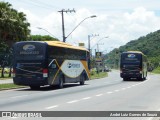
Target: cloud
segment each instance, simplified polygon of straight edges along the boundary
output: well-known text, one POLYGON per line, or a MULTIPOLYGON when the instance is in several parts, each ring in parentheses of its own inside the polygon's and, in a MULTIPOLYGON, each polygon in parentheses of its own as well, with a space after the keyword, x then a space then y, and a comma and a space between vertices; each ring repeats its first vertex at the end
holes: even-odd
MULTIPOLYGON (((104 45, 100 47, 102 51, 108 49, 112 47, 118 47, 125 44, 131 40, 137 39, 141 36, 143 36, 151 32, 153 32, 159 29, 160 23, 160 17, 156 15, 154 11, 150 11, 146 9, 143 7, 138 7, 128 12, 127 11, 123 12, 115 12, 113 15, 113 12, 109 13, 108 11, 105 15, 105 13, 96 13, 85 8, 78 9, 75 13, 64 13, 65 30, 66 36, 85 18, 95 14, 98 16, 95 18, 91 18, 87 19, 81 23, 67 39, 67 42, 74 44, 80 42, 84 42, 88 47, 88 35, 95 34, 99 34, 99 37, 92 38, 91 43, 91 47, 97 43, 100 39, 104 37, 109 36, 109 38, 104 39, 100 42, 105 44, 104 45)), ((61 14, 58 12, 53 12, 47 15, 42 18, 32 13, 28 10, 20 9, 20 11, 22 11, 27 14, 28 21, 32 24, 31 25, 32 34, 48 34, 47 32, 42 30, 39 30, 35 27, 41 27, 47 30, 51 33, 58 38, 62 40, 62 27, 61 14)))
MULTIPOLYGON (((108 19, 107 24, 103 25, 107 28, 108 35, 109 35, 112 42, 110 41, 109 45, 105 45, 109 47, 110 45, 117 46, 123 45, 130 41, 131 40, 137 39, 141 36, 143 36, 151 32, 155 31, 159 29, 160 23, 158 22, 160 19, 160 17, 155 15, 156 14, 152 11, 149 11, 142 7, 140 7, 135 9, 131 12, 120 13, 120 14, 116 16, 117 15, 110 15, 107 17, 111 19, 108 19)), ((109 42, 106 40, 107 41, 106 44, 109 42)))

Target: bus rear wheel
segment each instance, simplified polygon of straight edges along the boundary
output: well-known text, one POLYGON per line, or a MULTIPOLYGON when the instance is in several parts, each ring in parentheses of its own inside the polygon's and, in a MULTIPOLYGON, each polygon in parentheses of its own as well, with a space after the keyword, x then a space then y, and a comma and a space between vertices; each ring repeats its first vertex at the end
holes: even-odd
POLYGON ((33 90, 37 90, 40 89, 40 86, 31 86, 29 87, 33 90))
POLYGON ((80 85, 84 85, 85 81, 85 79, 84 75, 81 75, 80 80, 80 85))
POLYGON ((63 84, 64 84, 62 75, 59 79, 59 83, 58 86, 61 90, 64 86, 63 84))
POLYGON ((142 75, 141 81, 145 80, 144 73, 142 75))
POLYGON ((128 81, 128 78, 123 78, 123 81, 128 81))

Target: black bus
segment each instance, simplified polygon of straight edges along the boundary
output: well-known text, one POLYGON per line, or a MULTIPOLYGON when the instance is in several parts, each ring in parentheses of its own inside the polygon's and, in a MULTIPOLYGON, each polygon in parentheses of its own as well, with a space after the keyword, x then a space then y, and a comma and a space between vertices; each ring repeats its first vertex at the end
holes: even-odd
POLYGON ((124 52, 121 54, 120 63, 120 75, 123 79, 125 81, 130 79, 131 78, 137 78, 139 80, 145 80, 147 76, 147 59, 145 55, 141 52, 137 51, 127 51, 129 52, 124 52))
POLYGON ((58 84, 59 88, 63 88, 63 84, 66 83, 80 82, 81 85, 83 85, 85 81, 85 80, 89 80, 90 74, 88 67, 88 64, 89 52, 87 49, 80 47, 71 45, 63 42, 57 41, 43 41, 45 42, 37 41, 21 41, 23 42, 18 42, 14 44, 13 49, 14 62, 13 63, 13 78, 14 84, 21 85, 30 86, 32 90, 33 89, 37 89, 41 86, 49 85, 53 86, 58 84))

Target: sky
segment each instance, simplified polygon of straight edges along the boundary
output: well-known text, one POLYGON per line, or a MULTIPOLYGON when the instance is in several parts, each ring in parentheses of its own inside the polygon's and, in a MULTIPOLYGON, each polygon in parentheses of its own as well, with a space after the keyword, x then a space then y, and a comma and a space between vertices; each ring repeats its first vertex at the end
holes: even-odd
POLYGON ((36 35, 36 34, 43 35, 50 35, 55 37, 62 41, 62 17, 60 12, 62 9, 66 10, 70 9, 71 10, 75 9, 75 12, 71 12, 64 13, 65 36, 69 36, 65 41, 74 45, 78 45, 78 43, 85 43, 86 48, 88 48, 88 36, 90 36, 90 45, 91 49, 99 49, 100 52, 106 53, 127 43, 132 40, 135 40, 142 36, 144 36, 152 32, 159 30, 160 26, 160 0, 84 0, 86 1, 78 0, 2 0, 2 1, 11 3, 14 9, 18 10, 19 12, 23 12, 27 15, 27 19, 30 24, 31 34, 36 35), (91 18, 87 18, 95 14, 98 17, 91 18), (78 26, 74 31, 74 29, 78 24, 78 26), (42 28, 44 29, 38 29, 38 27, 42 28), (72 32, 71 36, 69 34, 72 32))

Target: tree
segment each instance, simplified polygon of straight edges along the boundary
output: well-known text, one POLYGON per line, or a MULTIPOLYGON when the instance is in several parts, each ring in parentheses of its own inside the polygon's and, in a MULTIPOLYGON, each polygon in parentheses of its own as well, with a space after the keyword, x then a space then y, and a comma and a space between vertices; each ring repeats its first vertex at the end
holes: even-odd
MULTIPOLYGON (((0 2, 0 55, 1 55, 3 59, 0 59, 0 65, 2 68, 2 72, 4 69, 5 66, 10 66, 11 62, 8 62, 6 56, 10 54, 11 48, 14 42, 22 40, 27 40, 28 35, 30 35, 30 31, 28 27, 31 25, 27 22, 26 15, 22 12, 18 12, 14 9, 13 9, 11 4, 7 2, 0 2)), ((1 76, 4 77, 3 72, 1 76)))
MULTIPOLYGON (((9 47, 11 47, 14 42, 22 40, 27 40, 27 36, 30 34, 30 30, 27 28, 31 25, 27 22, 26 17, 26 15, 24 13, 20 12, 18 12, 14 9, 13 9, 11 4, 7 2, 0 2, 0 42, 5 44, 9 47)), ((1 48, 2 47, 4 46, 0 46, 0 50, 1 48)), ((4 52, 5 51, 0 51, 0 52, 4 52)))
MULTIPOLYGON (((160 30, 153 32, 141 37, 136 40, 133 40, 129 42, 125 45, 119 47, 119 53, 125 52, 128 51, 140 51, 144 53, 148 58, 148 62, 151 67, 153 68, 157 68, 160 64, 160 57, 159 53, 160 49, 160 30)), ((110 59, 105 63, 109 64, 113 64, 113 61, 115 61, 118 66, 118 60, 119 58, 118 53, 116 57, 115 55, 116 49, 115 49, 113 50, 108 54, 106 55, 108 55, 110 59)))
POLYGON ((30 40, 37 41, 58 41, 58 39, 56 38, 54 38, 48 35, 43 35, 45 36, 39 35, 31 35, 30 38, 30 40))

